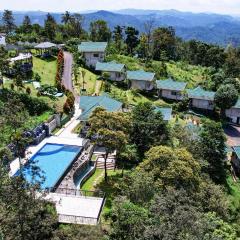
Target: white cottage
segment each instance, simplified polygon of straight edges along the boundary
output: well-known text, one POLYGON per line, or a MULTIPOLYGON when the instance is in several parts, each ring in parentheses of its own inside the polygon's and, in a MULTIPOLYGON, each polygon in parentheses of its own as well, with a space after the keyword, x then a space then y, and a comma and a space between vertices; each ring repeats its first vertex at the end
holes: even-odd
POLYGON ((97 62, 103 62, 105 58, 105 53, 107 45, 107 42, 82 42, 78 47, 79 52, 81 52, 82 53, 85 60, 86 65, 90 67, 96 67, 97 62))
POLYGON ((213 110, 214 108, 214 100, 215 92, 207 91, 201 88, 202 87, 198 87, 194 89, 188 89, 187 92, 188 96, 191 101, 191 107, 200 109, 205 110, 213 110))
POLYGON ((157 80, 156 83, 158 91, 158 93, 160 97, 175 100, 182 100, 184 96, 184 90, 187 84, 188 83, 175 81, 171 79, 168 79, 164 80, 157 80))
POLYGON ((229 109, 225 111, 226 117, 228 117, 231 121, 232 122, 238 124, 240 124, 240 99, 238 99, 237 103, 232 107, 229 109))
POLYGON ((134 89, 144 90, 149 91, 153 89, 155 85, 155 73, 150 72, 146 72, 143 70, 139 70, 135 71, 127 71, 127 78, 130 83, 131 88, 134 89))
POLYGON ((109 79, 113 81, 124 81, 126 78, 126 68, 124 64, 120 64, 115 62, 116 61, 111 61, 113 62, 108 62, 100 63, 102 62, 97 62, 95 70, 97 71, 106 72, 110 74, 109 79))
POLYGON ((0 46, 6 46, 6 34, 4 33, 0 33, 0 46))

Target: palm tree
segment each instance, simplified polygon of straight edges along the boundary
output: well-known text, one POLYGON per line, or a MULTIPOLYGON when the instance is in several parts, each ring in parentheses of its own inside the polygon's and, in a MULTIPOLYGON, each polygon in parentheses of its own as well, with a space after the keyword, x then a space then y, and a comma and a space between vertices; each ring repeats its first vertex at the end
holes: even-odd
POLYGON ((61 22, 65 24, 69 23, 71 19, 71 15, 70 12, 66 11, 63 15, 62 13, 62 18, 61 22))

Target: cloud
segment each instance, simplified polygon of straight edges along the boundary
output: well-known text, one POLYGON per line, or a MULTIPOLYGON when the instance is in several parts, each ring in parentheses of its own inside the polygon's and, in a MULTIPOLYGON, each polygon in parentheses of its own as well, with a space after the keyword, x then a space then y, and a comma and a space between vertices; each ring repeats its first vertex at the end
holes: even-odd
POLYGON ((107 10, 113 10, 126 8, 149 9, 174 9, 183 11, 202 12, 212 12, 226 14, 240 14, 240 0, 118 0, 120 1, 112 0, 21 0, 0 0, 0 9, 23 10, 38 10, 56 12, 62 12, 68 10, 74 12, 89 10, 98 10, 102 9, 107 10))

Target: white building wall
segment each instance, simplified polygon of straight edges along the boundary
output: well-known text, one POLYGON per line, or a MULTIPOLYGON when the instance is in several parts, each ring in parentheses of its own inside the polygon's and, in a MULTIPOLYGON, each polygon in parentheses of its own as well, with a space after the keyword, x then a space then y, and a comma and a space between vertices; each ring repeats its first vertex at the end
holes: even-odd
POLYGON ((1 35, 0 33, 0 45, 6 46, 6 39, 5 35, 1 35))
POLYGON ((180 91, 176 91, 177 93, 177 95, 173 95, 172 93, 174 92, 170 90, 163 90, 165 89, 161 90, 161 96, 164 98, 176 100, 182 100, 183 98, 183 96, 180 91))
POLYGON ((240 109, 238 108, 233 108, 229 109, 225 111, 226 117, 230 118, 231 119, 233 123, 238 123, 238 118, 240 118, 240 109))
POLYGON ((213 101, 206 100, 200 99, 192 99, 192 107, 199 108, 199 109, 212 110, 214 109, 214 106, 213 101))
POLYGON ((134 89, 145 90, 149 91, 153 89, 154 87, 154 83, 149 81, 143 81, 135 80, 131 80, 131 88, 134 89))
POLYGON ((86 52, 88 53, 83 53, 85 59, 86 65, 90 67, 90 66, 95 67, 98 61, 99 62, 103 62, 105 57, 105 53, 103 52, 86 52))

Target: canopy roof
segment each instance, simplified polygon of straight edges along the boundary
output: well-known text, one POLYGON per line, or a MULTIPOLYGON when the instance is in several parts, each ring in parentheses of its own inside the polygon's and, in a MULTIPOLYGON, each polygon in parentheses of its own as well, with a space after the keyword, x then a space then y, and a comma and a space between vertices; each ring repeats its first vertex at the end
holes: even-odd
POLYGON ((187 84, 188 83, 175 81, 172 79, 167 79, 165 80, 157 80, 156 82, 158 90, 159 89, 163 89, 177 91, 183 91, 185 88, 187 84))
POLYGON ((153 81, 155 76, 155 73, 150 72, 146 72, 143 70, 138 70, 136 71, 127 71, 127 79, 130 80, 148 81, 153 81))
POLYGON ((36 49, 46 49, 56 47, 57 45, 53 43, 49 42, 43 42, 35 46, 36 49))
POLYGON ((15 57, 10 59, 11 62, 19 61, 32 58, 32 54, 30 53, 26 53, 26 54, 24 53, 20 53, 19 56, 15 57))
POLYGON ((79 106, 83 111, 79 118, 80 120, 84 120, 84 121, 88 120, 88 119, 94 110, 95 109, 98 107, 102 107, 108 111, 110 112, 114 112, 119 110, 122 106, 122 103, 116 100, 111 98, 107 95, 103 95, 101 96, 81 96, 80 99, 80 104, 79 106))
POLYGON ((81 52, 105 52, 107 46, 107 42, 83 42, 78 46, 78 50, 81 52))
POLYGON ((203 89, 200 86, 194 89, 188 89, 187 91, 189 99, 190 98, 200 99, 213 101, 214 100, 215 92, 209 91, 207 91, 203 89))
POLYGON ((117 63, 114 61, 110 62, 106 62, 102 63, 101 62, 97 62, 96 67, 95 71, 96 70, 98 71, 113 72, 122 72, 123 68, 124 69, 125 66, 126 65, 117 63))

